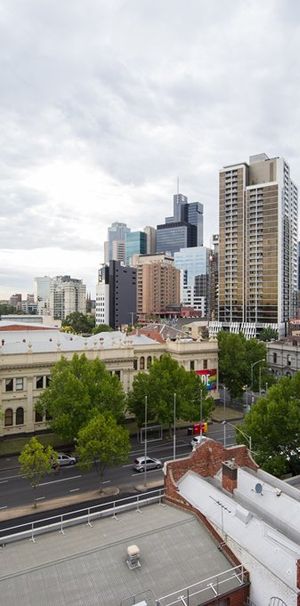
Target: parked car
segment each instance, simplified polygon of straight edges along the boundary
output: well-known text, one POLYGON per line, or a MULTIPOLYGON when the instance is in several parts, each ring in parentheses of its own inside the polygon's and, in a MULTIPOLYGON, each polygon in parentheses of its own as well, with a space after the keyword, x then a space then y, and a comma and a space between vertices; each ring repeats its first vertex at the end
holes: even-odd
POLYGON ((68 466, 76 464, 76 459, 74 456, 70 456, 64 453, 58 453, 58 454, 57 458, 53 464, 53 468, 54 467, 60 466, 58 467, 64 466, 68 466))
POLYGON ((197 435, 192 438, 191 443, 190 443, 193 449, 200 444, 206 441, 207 441, 208 438, 205 436, 201 435, 197 435))
POLYGON ((147 457, 145 460, 145 457, 139 457, 135 459, 133 469, 138 472, 144 472, 146 466, 146 470, 161 469, 163 465, 161 461, 158 459, 147 457))

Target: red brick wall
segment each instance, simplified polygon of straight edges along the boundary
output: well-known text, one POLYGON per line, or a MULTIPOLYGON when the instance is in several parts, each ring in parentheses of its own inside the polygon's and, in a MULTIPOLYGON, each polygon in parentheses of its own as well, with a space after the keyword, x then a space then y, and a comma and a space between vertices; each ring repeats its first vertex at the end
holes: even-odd
POLYGON ((167 497, 169 496, 178 499, 178 493, 176 485, 182 476, 188 471, 192 471, 204 477, 214 476, 222 466, 223 461, 229 460, 234 458, 237 466, 246 466, 254 470, 258 469, 257 464, 252 459, 246 446, 241 445, 226 449, 219 443, 212 440, 208 440, 196 448, 188 458, 172 461, 167 464, 167 473, 165 477, 165 492, 167 497))

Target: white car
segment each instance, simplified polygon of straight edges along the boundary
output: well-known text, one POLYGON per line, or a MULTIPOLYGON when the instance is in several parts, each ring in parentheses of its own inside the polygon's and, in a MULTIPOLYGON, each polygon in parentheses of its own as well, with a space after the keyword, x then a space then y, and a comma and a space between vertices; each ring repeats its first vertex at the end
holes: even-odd
POLYGON ((138 472, 144 472, 146 467, 147 472, 148 470, 161 469, 163 465, 161 461, 158 459, 147 457, 145 460, 145 457, 139 457, 135 459, 133 469, 138 472))
POLYGON ((191 446, 193 449, 200 444, 206 441, 207 441, 208 438, 206 436, 200 435, 196 435, 198 436, 194 436, 191 441, 191 446))
POLYGON ((67 466, 76 464, 76 458, 63 453, 58 453, 57 462, 59 466, 67 466))

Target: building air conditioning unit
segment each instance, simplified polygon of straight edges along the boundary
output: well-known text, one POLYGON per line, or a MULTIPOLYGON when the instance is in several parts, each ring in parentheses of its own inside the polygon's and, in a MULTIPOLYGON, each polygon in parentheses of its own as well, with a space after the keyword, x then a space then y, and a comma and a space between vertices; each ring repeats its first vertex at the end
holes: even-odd
POLYGON ((140 558, 140 550, 137 545, 131 545, 127 547, 127 561, 126 559, 127 564, 130 569, 133 569, 141 567, 140 558))

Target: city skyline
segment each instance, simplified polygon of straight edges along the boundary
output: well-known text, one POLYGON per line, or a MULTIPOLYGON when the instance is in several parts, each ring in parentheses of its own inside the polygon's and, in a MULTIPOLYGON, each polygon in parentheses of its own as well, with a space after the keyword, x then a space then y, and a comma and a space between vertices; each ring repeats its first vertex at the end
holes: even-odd
POLYGON ((289 164, 296 184, 300 183, 299 153, 297 134, 300 119, 299 89, 296 78, 286 78, 299 53, 298 27, 300 8, 296 3, 273 1, 245 3, 190 1, 188 11, 182 2, 172 0, 156 5, 145 0, 98 2, 91 0, 86 3, 76 0, 70 5, 55 6, 47 0, 41 6, 30 0, 22 5, 15 0, 5 0, 0 15, 2 85, 0 99, 0 117, 2 126, 0 240, 0 298, 6 299, 15 292, 32 292, 34 276, 69 274, 81 279, 94 295, 98 268, 104 257, 103 247, 108 226, 115 221, 125 222, 133 231, 161 223, 169 215, 178 174, 180 179, 180 192, 204 205, 204 245, 209 247, 212 234, 218 232, 218 174, 221 167, 264 151, 269 157, 282 155, 289 164))

